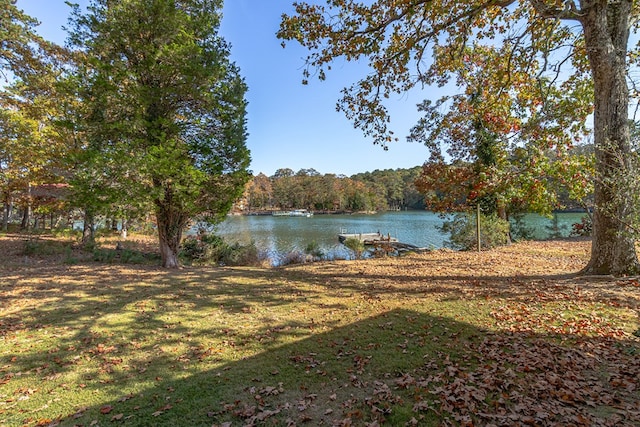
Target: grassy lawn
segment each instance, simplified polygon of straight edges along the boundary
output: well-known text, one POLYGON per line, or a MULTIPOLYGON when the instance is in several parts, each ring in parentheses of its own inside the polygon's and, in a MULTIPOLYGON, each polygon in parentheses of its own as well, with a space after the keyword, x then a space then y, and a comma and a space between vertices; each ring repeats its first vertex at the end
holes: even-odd
POLYGON ((237 267, 199 268, 165 271, 153 265, 96 262, 75 251, 69 241, 45 239, 25 254, 24 236, 0 236, 0 352, 0 426, 109 426, 382 425, 640 425, 640 341, 639 337, 640 284, 636 278, 618 279, 575 276, 588 260, 589 241, 527 242, 480 254, 445 251, 370 260, 325 262, 276 268, 237 267))

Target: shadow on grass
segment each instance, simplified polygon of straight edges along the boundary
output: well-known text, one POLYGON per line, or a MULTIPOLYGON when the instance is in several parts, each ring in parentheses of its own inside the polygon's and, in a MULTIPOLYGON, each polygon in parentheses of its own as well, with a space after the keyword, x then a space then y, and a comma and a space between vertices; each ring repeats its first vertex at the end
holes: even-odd
POLYGON ((485 293, 518 301, 525 291, 519 286, 536 282, 544 287, 570 276, 490 276, 426 274, 420 278, 401 270, 391 275, 342 268, 330 262, 310 273, 293 269, 187 269, 172 273, 157 268, 95 265, 60 266, 9 271, 0 278, 0 302, 10 310, 0 320, 0 333, 3 339, 0 372, 0 425, 118 425, 141 426, 281 425, 365 425, 376 422, 391 425, 493 424, 498 425, 638 425, 640 421, 640 348, 637 341, 573 335, 496 332, 463 321, 436 315, 423 307, 383 308, 354 322, 348 318, 364 299, 413 296, 409 303, 421 304, 419 297, 439 296, 437 300, 481 298, 485 293), (464 292, 475 288, 473 281, 487 281, 471 297, 464 292))
MULTIPOLYGON (((285 346, 270 349, 253 356, 209 370, 159 379, 154 385, 81 411, 62 423, 70 425, 113 422, 128 425, 204 426, 215 425, 371 425, 375 423, 393 425, 440 425, 448 423, 472 425, 604 425, 631 426, 640 423, 640 403, 637 384, 640 367, 637 360, 638 343, 595 339, 494 333, 449 319, 398 309, 369 319, 313 336, 285 346)), ((126 386, 126 381, 113 387, 126 386)))
MULTIPOLYGON (((106 397, 91 405, 75 406, 70 402, 61 403, 54 425, 203 426, 220 425, 372 425, 376 423, 392 425, 440 425, 449 423, 471 425, 604 425, 631 426, 640 423, 640 398, 638 386, 640 347, 637 342, 586 337, 493 332, 465 323, 408 309, 395 309, 367 319, 318 333, 308 330, 284 344, 276 337, 270 342, 261 342, 254 355, 233 361, 216 357, 216 350, 201 349, 188 354, 174 354, 169 349, 176 342, 157 336, 157 329, 163 328, 161 319, 137 319, 140 329, 133 336, 142 341, 145 334, 156 336, 152 342, 164 350, 146 354, 146 359, 129 361, 127 370, 116 362, 121 357, 118 349, 101 343, 105 337, 85 337, 78 346, 85 345, 83 356, 97 359, 102 372, 84 372, 82 392, 106 397)), ((35 425, 38 420, 26 414, 3 413, 6 425, 35 425)), ((281 321, 273 334, 291 335, 292 330, 301 326, 293 322, 281 321)), ((32 363, 55 364, 48 355, 41 355, 41 360, 23 361, 25 375, 32 363)), ((188 329, 171 329, 171 335, 190 340, 188 329)), ((222 332, 213 328, 202 333, 218 334, 222 332)), ((235 344, 240 347, 253 345, 248 342, 235 344)), ((70 388, 71 384, 59 384, 58 388, 70 388)), ((54 389, 48 392, 54 397, 59 393, 54 389)), ((52 371, 64 369, 63 364, 52 371)))

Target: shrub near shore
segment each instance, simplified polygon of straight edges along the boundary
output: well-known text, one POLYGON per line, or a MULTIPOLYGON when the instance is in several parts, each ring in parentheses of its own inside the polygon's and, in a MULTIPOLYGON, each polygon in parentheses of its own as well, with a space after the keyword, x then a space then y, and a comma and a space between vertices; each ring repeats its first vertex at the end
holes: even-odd
POLYGON ((588 260, 589 241, 524 242, 480 253, 439 250, 402 257, 313 263, 274 268, 248 267, 190 267, 170 272, 151 265, 117 265, 81 260, 71 266, 50 254, 22 255, 24 239, 5 235, 0 241, 6 256, 0 259, 0 335, 0 425, 102 425, 121 422, 127 425, 346 425, 539 424, 550 425, 637 425, 640 421, 638 319, 640 289, 637 280, 575 276, 588 260))

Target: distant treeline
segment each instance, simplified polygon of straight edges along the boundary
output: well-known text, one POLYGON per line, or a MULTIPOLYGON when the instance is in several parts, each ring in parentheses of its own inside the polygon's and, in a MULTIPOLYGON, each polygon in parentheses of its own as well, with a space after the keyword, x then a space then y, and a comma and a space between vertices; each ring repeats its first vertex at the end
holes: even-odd
MULTIPOLYGON (((302 169, 296 172, 287 168, 277 170, 273 176, 269 177, 262 173, 253 177, 247 185, 243 197, 235 204, 234 211, 238 213, 268 213, 275 210, 305 209, 316 212, 336 213, 343 212, 367 212, 393 210, 422 210, 426 208, 424 195, 417 190, 415 182, 422 172, 422 165, 407 169, 387 169, 361 173, 350 176, 331 174, 321 174, 314 169, 302 169)), ((566 191, 559 191, 558 195, 560 204, 565 210, 581 209, 581 205, 570 199, 566 191)))
POLYGON ((423 169, 418 166, 410 169, 390 169, 361 173, 348 177, 344 175, 328 174, 323 175, 313 169, 302 169, 296 172, 290 169, 278 169, 271 178, 261 173, 254 177, 248 184, 242 200, 236 204, 236 211, 248 213, 265 212, 276 210, 307 209, 316 212, 349 212, 421 209, 425 209, 424 198, 417 190, 414 183, 423 169))

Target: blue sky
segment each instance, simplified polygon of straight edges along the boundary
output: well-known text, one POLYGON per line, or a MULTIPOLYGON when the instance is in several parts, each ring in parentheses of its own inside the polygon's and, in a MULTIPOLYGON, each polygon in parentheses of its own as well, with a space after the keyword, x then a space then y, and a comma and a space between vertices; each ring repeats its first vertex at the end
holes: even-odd
MULTIPOLYGON (((358 80, 367 71, 363 65, 337 61, 324 82, 311 80, 309 85, 302 86, 302 69, 307 52, 295 43, 289 43, 284 50, 275 35, 278 28, 282 13, 291 13, 293 0, 225 0, 221 34, 231 45, 232 58, 240 68, 249 88, 247 99, 249 103, 247 121, 249 136, 247 142, 252 157, 251 170, 256 174, 262 172, 271 177, 278 168, 290 168, 295 171, 312 168, 323 174, 331 173, 348 175, 379 169, 408 168, 421 165, 427 157, 427 150, 422 144, 405 142, 405 138, 411 126, 417 120, 416 105, 422 98, 431 97, 425 93, 418 97, 400 96, 393 104, 392 127, 401 140, 391 144, 387 152, 367 139, 340 113, 335 110, 336 101, 340 98, 340 90, 358 80)), ((43 37, 63 44, 66 36, 61 27, 66 24, 70 9, 63 0, 17 0, 17 6, 41 21, 38 31, 43 37)), ((88 0, 74 0, 82 6, 88 5, 88 0)))

